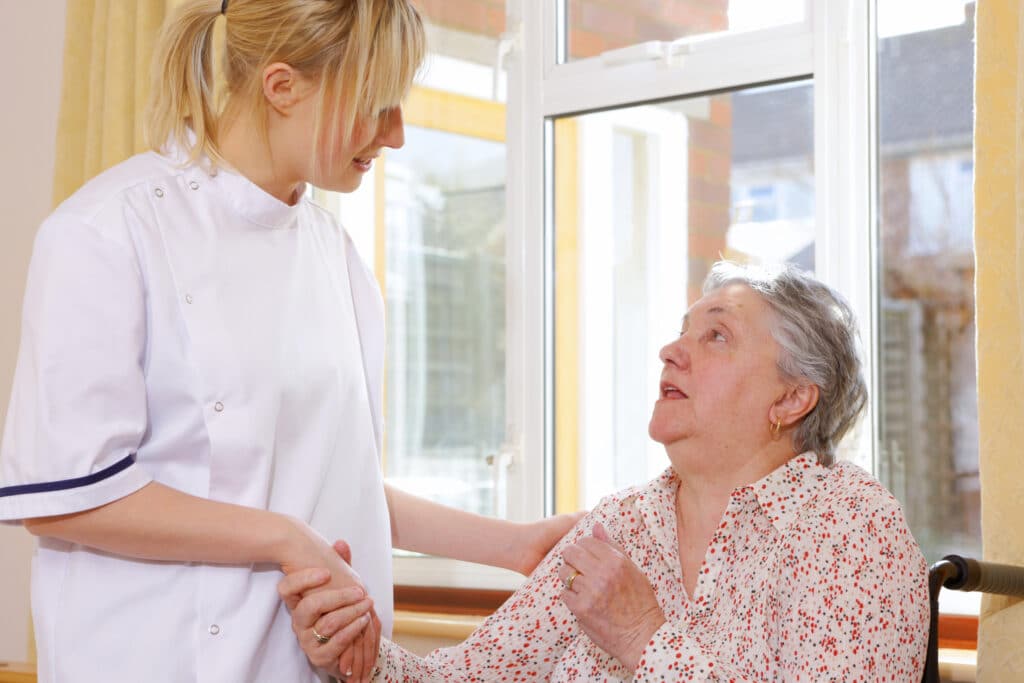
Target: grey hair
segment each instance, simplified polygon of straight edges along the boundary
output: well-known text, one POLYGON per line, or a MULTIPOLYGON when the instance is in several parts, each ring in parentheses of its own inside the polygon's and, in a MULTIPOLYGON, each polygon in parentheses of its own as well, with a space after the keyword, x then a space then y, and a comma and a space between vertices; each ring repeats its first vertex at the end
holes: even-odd
POLYGON ((760 294, 776 314, 777 320, 772 326, 772 336, 781 348, 777 364, 781 375, 786 381, 815 384, 820 392, 817 404, 801 421, 794 435, 794 446, 798 452, 814 451, 822 465, 829 466, 834 463, 836 445, 856 422, 867 402, 867 391, 857 347, 858 329, 850 306, 838 292, 792 265, 765 268, 720 261, 712 266, 703 284, 703 294, 707 294, 731 284, 743 284, 760 294))

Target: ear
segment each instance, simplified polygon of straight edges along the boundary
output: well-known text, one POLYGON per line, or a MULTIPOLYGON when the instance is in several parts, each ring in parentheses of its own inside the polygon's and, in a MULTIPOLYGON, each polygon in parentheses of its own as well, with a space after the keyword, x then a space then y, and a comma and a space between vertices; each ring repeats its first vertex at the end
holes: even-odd
POLYGON ((788 427, 799 421, 816 407, 819 397, 819 389, 817 385, 808 383, 787 387, 786 391, 773 403, 769 413, 769 421, 773 423, 779 420, 783 428, 788 427))
POLYGON ((299 101, 305 92, 304 83, 296 70, 288 64, 277 62, 265 67, 262 76, 262 87, 263 93, 269 105, 280 114, 286 116, 294 105, 299 101))

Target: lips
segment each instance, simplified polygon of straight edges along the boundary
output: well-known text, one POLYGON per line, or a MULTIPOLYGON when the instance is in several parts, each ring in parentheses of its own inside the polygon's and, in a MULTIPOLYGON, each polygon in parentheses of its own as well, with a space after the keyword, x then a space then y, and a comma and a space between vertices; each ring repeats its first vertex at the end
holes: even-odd
POLYGON ((372 157, 368 158, 354 158, 353 163, 360 171, 364 172, 368 171, 372 168, 373 158, 372 157))
POLYGON ((660 393, 662 399, 671 400, 679 400, 688 398, 688 395, 676 386, 668 382, 663 381, 660 385, 660 393))

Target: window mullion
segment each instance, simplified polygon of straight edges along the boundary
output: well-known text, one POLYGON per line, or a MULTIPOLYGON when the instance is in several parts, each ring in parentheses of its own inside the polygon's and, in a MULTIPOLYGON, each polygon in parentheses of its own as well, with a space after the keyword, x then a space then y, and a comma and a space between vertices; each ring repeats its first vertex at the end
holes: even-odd
MULTIPOLYGON (((817 235, 816 252, 817 276, 846 295, 859 321, 863 354, 870 395, 877 401, 879 387, 876 354, 877 319, 876 314, 876 214, 873 164, 875 144, 876 118, 872 101, 872 74, 873 54, 869 16, 869 0, 816 0, 813 4, 815 33, 815 146, 817 235)), ((853 449, 841 455, 873 469, 878 432, 876 402, 869 405, 862 433, 853 449)))

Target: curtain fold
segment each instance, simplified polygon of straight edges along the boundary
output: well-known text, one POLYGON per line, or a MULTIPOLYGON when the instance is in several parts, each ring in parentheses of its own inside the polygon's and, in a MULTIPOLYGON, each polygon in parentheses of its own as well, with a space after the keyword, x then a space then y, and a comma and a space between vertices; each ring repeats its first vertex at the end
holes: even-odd
MULTIPOLYGON (((1024 7, 1016 0, 979 0, 977 8, 975 119, 975 218, 979 442, 982 506, 982 533, 985 559, 1024 566, 1024 407, 1024 231, 1024 7)), ((978 682, 1024 681, 1024 605, 1018 600, 986 596, 983 601, 979 632, 978 682)))
POLYGON ((53 197, 55 205, 64 200, 92 176, 144 149, 142 134, 142 115, 150 86, 150 60, 161 23, 175 0, 67 0, 63 79, 58 127, 53 197))

